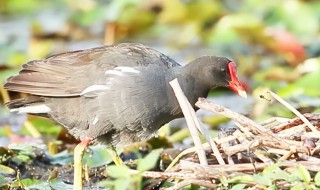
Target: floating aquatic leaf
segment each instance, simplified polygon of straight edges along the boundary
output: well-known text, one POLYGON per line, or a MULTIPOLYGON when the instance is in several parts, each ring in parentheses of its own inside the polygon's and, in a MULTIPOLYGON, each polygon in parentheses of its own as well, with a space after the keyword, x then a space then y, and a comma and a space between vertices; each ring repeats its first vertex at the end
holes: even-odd
POLYGON ((311 177, 309 172, 303 165, 299 164, 298 167, 298 171, 301 179, 307 184, 309 184, 311 179, 311 177))
POLYGON ((86 163, 89 167, 90 168, 97 167, 101 166, 106 165, 112 162, 112 160, 110 156, 107 152, 106 150, 108 147, 104 145, 99 145, 95 146, 90 146, 90 148, 92 152, 92 154, 85 154, 83 160, 84 160, 83 163, 86 163))
POLYGON ((107 174, 111 177, 116 178, 129 178, 130 176, 130 170, 127 166, 123 165, 118 166, 112 165, 110 166, 108 166, 106 170, 107 170, 107 174))
POLYGON ((146 171, 151 169, 155 167, 155 166, 158 161, 160 154, 162 150, 163 149, 156 149, 158 150, 153 150, 153 151, 143 158, 138 160, 138 164, 137 169, 140 171, 146 171))

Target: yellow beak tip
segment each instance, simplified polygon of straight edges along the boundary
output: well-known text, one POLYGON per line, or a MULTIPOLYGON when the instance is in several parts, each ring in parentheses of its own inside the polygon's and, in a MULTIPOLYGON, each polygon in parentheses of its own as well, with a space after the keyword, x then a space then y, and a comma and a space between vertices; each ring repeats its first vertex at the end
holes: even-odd
POLYGON ((247 98, 247 95, 245 91, 241 90, 239 91, 238 92, 238 93, 241 97, 246 98, 247 98))

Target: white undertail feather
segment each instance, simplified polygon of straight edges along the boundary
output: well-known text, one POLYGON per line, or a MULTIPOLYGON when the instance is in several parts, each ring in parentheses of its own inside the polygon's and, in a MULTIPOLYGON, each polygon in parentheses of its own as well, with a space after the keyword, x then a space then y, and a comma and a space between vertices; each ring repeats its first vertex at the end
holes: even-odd
POLYGON ((47 105, 43 104, 40 104, 36 105, 32 105, 24 107, 16 108, 10 110, 10 112, 13 112, 21 114, 26 113, 36 114, 43 113, 47 113, 51 111, 51 110, 47 105))

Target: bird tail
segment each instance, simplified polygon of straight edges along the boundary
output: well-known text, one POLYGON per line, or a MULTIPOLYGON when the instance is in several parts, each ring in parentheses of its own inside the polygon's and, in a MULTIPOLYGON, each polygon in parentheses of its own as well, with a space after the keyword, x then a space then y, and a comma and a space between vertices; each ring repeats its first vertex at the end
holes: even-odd
POLYGON ((43 98, 36 96, 28 96, 30 97, 18 99, 10 101, 11 102, 6 103, 6 106, 10 109, 10 113, 11 112, 22 114, 27 114, 25 113, 36 115, 46 116, 46 112, 47 113, 51 111, 50 109, 45 103, 43 99, 43 98))

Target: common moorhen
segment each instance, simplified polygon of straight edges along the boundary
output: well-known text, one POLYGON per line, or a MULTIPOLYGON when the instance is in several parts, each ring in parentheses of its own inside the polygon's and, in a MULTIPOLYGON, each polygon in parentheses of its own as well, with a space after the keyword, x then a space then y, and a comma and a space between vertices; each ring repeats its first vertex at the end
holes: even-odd
POLYGON ((146 139, 156 132, 161 126, 170 121, 183 115, 173 91, 169 85, 169 81, 177 78, 187 98, 193 107, 199 97, 207 97, 209 90, 218 86, 229 87, 244 98, 246 94, 237 77, 235 63, 224 57, 204 56, 196 59, 183 67, 172 59, 157 51, 141 44, 122 43, 120 44, 58 54, 42 60, 31 61, 23 65, 19 75, 10 77, 4 87, 8 90, 29 93, 29 97, 11 101, 7 105, 13 112, 26 113, 48 117, 67 128, 70 134, 79 139, 86 145, 91 141, 101 142, 109 145, 128 144, 146 139))

